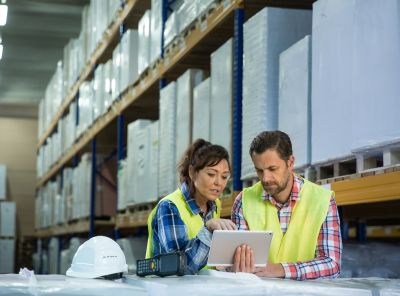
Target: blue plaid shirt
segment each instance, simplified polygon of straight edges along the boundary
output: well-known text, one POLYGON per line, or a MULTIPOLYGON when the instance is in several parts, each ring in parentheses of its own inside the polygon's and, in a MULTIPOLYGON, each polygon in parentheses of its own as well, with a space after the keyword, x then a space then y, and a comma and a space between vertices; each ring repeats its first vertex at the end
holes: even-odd
MULTIPOLYGON (((181 218, 177 208, 170 200, 164 200, 158 204, 155 216, 152 221, 154 255, 169 253, 180 251, 185 252, 187 259, 187 269, 186 273, 191 274, 195 274, 206 265, 210 248, 212 234, 205 226, 201 228, 199 232, 195 238, 189 240, 187 227, 181 218)), ((194 198, 190 195, 186 184, 182 182, 181 190, 192 214, 195 215, 199 214, 203 218, 204 224, 211 219, 214 211, 217 211, 216 203, 212 201, 208 201, 208 212, 204 215, 197 205, 194 198)))

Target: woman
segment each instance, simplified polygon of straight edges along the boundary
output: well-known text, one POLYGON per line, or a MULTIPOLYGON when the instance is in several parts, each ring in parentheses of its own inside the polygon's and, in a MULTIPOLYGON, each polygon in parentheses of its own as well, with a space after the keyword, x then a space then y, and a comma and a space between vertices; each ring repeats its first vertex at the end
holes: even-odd
POLYGON ((237 229, 232 221, 227 219, 220 219, 220 202, 218 198, 222 193, 227 184, 230 175, 229 154, 222 146, 212 144, 202 139, 198 139, 188 148, 178 166, 181 185, 176 191, 163 198, 149 216, 148 223, 149 236, 146 254, 146 259, 157 255, 181 251, 185 253, 187 261, 187 273, 192 274, 196 273, 206 265, 210 247, 212 232, 217 229, 230 230, 237 229))

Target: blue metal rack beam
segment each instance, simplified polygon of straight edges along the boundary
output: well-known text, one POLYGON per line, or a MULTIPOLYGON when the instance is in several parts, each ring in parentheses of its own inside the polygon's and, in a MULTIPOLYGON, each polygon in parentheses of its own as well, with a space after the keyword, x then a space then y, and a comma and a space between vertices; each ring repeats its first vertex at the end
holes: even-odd
POLYGON ((242 137, 242 97, 243 75, 243 33, 244 13, 244 9, 236 9, 234 15, 234 36, 233 40, 234 44, 233 77, 234 81, 233 90, 233 128, 232 141, 233 145, 232 149, 233 171, 233 191, 242 191, 241 172, 242 137))

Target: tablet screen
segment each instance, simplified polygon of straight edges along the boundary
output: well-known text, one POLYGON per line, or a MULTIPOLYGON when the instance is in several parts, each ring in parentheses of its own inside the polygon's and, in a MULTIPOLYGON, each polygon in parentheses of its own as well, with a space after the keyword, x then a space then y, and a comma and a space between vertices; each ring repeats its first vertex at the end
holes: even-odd
POLYGON ((269 253, 269 249, 272 238, 272 231, 248 231, 226 230, 217 230, 213 232, 213 234, 207 266, 232 266, 233 264, 234 254, 237 247, 244 244, 249 245, 252 249, 254 254, 255 266, 258 267, 265 267, 267 263, 269 253))

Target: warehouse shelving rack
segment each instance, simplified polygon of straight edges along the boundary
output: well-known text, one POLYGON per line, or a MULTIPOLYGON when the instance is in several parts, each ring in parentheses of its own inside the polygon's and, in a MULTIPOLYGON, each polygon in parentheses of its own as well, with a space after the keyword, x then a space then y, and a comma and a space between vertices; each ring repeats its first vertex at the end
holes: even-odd
MULTIPOLYGON (((90 150, 95 156, 97 152, 108 152, 116 147, 118 161, 124 159, 124 145, 126 134, 126 123, 138 119, 157 119, 159 91, 170 81, 174 80, 190 67, 203 68, 208 67, 211 52, 216 49, 230 37, 234 36, 234 65, 233 132, 233 194, 222 200, 222 216, 229 217, 232 204, 235 197, 242 188, 242 182, 240 178, 241 148, 242 61, 243 49, 243 22, 265 6, 273 6, 311 9, 314 0, 291 1, 255 0, 226 0, 218 2, 214 9, 208 12, 205 18, 201 19, 196 27, 191 30, 173 47, 169 47, 167 51, 162 50, 160 59, 150 66, 140 78, 121 93, 120 99, 114 102, 110 109, 92 125, 37 183, 37 188, 42 187, 65 167, 76 165, 78 156, 90 150)), ((335 192, 338 205, 344 210, 348 206, 377 202, 387 202, 400 200, 400 172, 394 170, 384 171, 371 175, 355 174, 347 178, 339 177, 321 183, 328 183, 335 192)), ((150 0, 128 0, 116 19, 110 26, 100 44, 83 70, 81 76, 70 90, 62 105, 38 144, 38 149, 45 144, 47 139, 56 128, 57 124, 72 102, 76 99, 79 86, 82 82, 91 78, 96 64, 106 61, 117 43, 123 26, 134 28, 144 11, 150 7, 150 0)), ((119 237, 119 230, 142 228, 146 226, 149 211, 128 217, 117 213, 113 220, 107 222, 96 220, 93 213, 96 166, 95 157, 92 157, 92 175, 91 214, 88 220, 37 231, 37 238, 67 235, 74 233, 88 233, 93 236, 97 227, 116 227, 115 237, 119 237)), ((360 223, 359 232, 366 232, 365 224, 360 223)), ((166 0, 163 5, 165 19, 166 0)), ((383 233, 377 229, 375 233, 383 233)))

